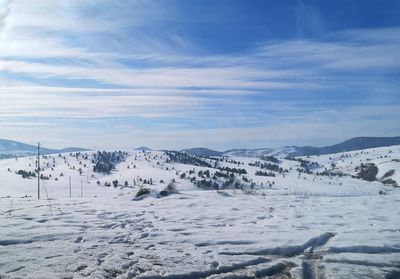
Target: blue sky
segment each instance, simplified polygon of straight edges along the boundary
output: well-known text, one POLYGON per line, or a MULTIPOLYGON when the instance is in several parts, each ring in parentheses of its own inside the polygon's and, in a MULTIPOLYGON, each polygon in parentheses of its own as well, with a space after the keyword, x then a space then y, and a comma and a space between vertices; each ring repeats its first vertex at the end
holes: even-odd
POLYGON ((129 148, 146 145, 156 148, 178 148, 203 146, 222 150, 241 147, 275 147, 285 145, 326 145, 355 136, 400 136, 400 1, 339 0, 333 1, 277 0, 261 1, 209 0, 155 1, 58 1, 44 0, 38 1, 0 0, 0 137, 33 143, 39 141, 50 147, 78 145, 93 148, 129 148))

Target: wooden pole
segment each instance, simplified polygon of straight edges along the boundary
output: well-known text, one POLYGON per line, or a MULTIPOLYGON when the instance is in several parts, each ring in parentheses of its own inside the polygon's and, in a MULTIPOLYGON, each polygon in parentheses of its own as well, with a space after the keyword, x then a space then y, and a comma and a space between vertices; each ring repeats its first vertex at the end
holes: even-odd
POLYGON ((37 165, 38 173, 38 186, 37 191, 38 199, 40 199, 40 142, 38 142, 38 150, 37 157, 38 167, 37 165))
POLYGON ((83 181, 81 178, 81 199, 83 196, 83 181))
POLYGON ((71 176, 69 176, 69 197, 71 198, 72 197, 71 188, 71 176))

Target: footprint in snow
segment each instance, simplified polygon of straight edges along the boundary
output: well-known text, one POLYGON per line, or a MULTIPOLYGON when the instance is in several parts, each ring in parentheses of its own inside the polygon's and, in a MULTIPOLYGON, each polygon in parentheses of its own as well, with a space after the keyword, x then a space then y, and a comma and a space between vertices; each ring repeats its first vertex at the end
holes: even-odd
POLYGON ((84 242, 83 238, 84 237, 80 236, 75 240, 75 243, 79 243, 84 242))

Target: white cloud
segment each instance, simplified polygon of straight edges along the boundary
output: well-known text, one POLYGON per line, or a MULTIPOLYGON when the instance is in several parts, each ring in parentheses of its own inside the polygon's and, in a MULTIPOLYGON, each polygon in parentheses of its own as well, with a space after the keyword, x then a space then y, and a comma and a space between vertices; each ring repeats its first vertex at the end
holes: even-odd
MULTIPOLYGON (((245 53, 225 55, 201 55, 189 51, 198 47, 184 37, 171 31, 157 38, 141 31, 143 26, 178 17, 169 5, 151 1, 108 2, 104 1, 24 1, 16 0, 0 7, 0 73, 5 74, 0 80, 0 131, 11 138, 27 140, 45 135, 54 142, 61 143, 70 139, 89 144, 93 137, 104 136, 101 144, 127 145, 123 138, 136 138, 131 142, 141 146, 144 142, 162 147, 160 142, 175 142, 175 146, 191 144, 220 147, 224 145, 243 146, 249 141, 261 146, 287 140, 318 139, 350 136, 370 133, 369 125, 374 125, 376 134, 392 134, 400 128, 388 122, 399 108, 395 106, 366 107, 360 104, 344 109, 319 109, 309 100, 285 100, 285 93, 298 91, 299 96, 311 91, 330 95, 332 88, 350 88, 358 91, 371 90, 392 92, 398 88, 393 80, 377 79, 387 71, 399 70, 400 64, 400 28, 349 30, 325 35, 318 40, 297 40, 266 42, 245 53), (114 133, 103 133, 90 124, 114 117, 137 117, 145 119, 174 119, 161 128, 144 129, 132 123, 130 131, 126 131, 130 124, 124 123, 116 125, 114 133), (84 121, 87 127, 55 127, 53 122, 72 118, 84 121), (266 101, 267 94, 283 94, 281 98, 266 101), (28 117, 46 119, 33 125, 28 117), (359 72, 367 72, 372 78, 359 77, 359 72), (192 123, 174 123, 177 117, 192 123), (194 123, 202 128, 186 128, 194 123), (276 111, 284 111, 283 115, 276 115, 276 111), (232 128, 236 124, 240 127, 232 128)), ((297 21, 299 33, 321 33, 324 28, 312 7, 300 5, 299 15, 311 13, 317 17, 297 21)))
POLYGON ((253 127, 202 129, 182 129, 178 126, 156 128, 152 127, 139 127, 135 124, 126 124, 121 127, 111 126, 101 131, 91 126, 83 127, 66 125, 62 127, 58 126, 33 126, 28 123, 24 126, 0 126, 2 131, 6 132, 11 138, 27 142, 31 142, 33 138, 46 142, 52 147, 63 147, 77 143, 87 147, 94 148, 93 139, 96 138, 95 145, 99 148, 131 148, 145 144, 154 148, 173 148, 177 149, 190 146, 204 146, 221 150, 228 148, 259 147, 277 147, 287 144, 306 145, 304 144, 323 145, 327 143, 333 143, 356 136, 397 136, 400 128, 400 124, 393 122, 391 126, 385 125, 386 119, 370 119, 366 116, 382 115, 379 112, 384 111, 398 118, 400 110, 400 106, 385 106, 383 107, 363 107, 355 110, 330 111, 307 117, 295 123, 288 121, 265 126, 253 127), (340 118, 332 123, 331 118, 340 115, 340 118), (23 128, 25 133, 20 133, 23 128))

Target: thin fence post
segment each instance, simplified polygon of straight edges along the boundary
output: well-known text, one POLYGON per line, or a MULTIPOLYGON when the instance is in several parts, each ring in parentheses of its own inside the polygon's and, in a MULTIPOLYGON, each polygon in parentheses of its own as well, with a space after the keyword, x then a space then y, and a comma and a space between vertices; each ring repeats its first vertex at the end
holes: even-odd
POLYGON ((37 185, 38 183, 37 187, 37 191, 38 201, 40 198, 40 142, 38 142, 37 157, 37 170, 38 178, 37 185))

